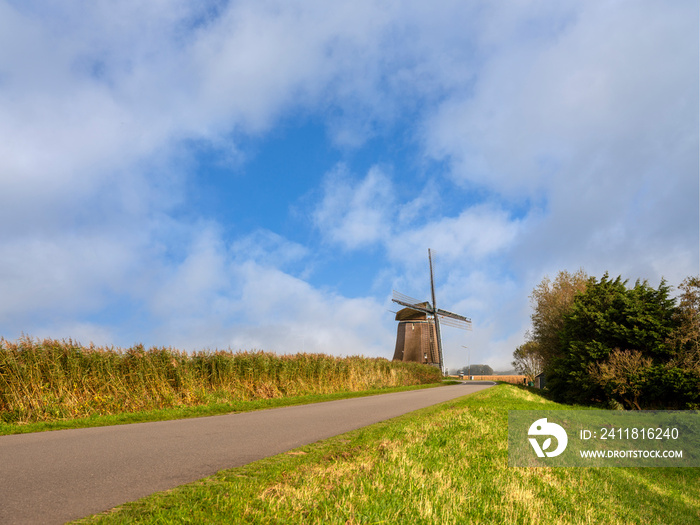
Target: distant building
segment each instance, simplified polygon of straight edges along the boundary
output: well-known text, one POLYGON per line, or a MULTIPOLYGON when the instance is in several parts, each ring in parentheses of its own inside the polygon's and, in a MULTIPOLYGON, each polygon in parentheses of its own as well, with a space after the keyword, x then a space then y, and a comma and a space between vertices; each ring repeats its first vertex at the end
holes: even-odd
POLYGON ((544 373, 539 373, 535 378, 535 386, 536 388, 541 389, 545 387, 546 381, 544 373))

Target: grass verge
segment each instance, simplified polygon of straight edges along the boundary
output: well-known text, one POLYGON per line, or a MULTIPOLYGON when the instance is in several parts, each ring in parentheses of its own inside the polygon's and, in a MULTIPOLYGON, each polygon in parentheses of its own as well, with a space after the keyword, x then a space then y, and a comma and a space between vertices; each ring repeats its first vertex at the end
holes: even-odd
POLYGON ((683 524, 700 523, 700 468, 508 468, 507 463, 507 411, 514 409, 572 409, 544 399, 537 393, 510 385, 502 384, 473 395, 416 412, 238 468, 124 505, 104 514, 87 518, 77 523, 321 523, 325 524, 386 523, 466 523, 683 524))

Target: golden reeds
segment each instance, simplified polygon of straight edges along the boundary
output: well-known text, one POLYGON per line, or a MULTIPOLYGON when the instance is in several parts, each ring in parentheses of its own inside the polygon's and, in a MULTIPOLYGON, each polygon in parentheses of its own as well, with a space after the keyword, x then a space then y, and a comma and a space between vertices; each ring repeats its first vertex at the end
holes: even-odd
POLYGON ((83 417, 223 402, 363 390, 374 388, 430 383, 441 380, 438 369, 413 363, 390 362, 385 359, 355 356, 343 358, 320 354, 279 355, 264 351, 244 352, 225 351, 188 353, 168 348, 152 348, 147 350, 140 344, 125 350, 81 345, 71 340, 40 340, 24 337, 13 343, 0 337, 0 422, 21 423, 83 417))
POLYGON ((521 385, 526 383, 526 375, 474 375, 472 380, 479 381, 498 381, 507 382, 512 384, 521 385))

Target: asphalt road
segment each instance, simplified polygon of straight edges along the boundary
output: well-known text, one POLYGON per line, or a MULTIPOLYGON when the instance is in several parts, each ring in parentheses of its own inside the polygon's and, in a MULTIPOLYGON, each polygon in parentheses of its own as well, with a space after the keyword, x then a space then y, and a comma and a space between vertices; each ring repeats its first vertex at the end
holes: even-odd
POLYGON ((126 502, 203 478, 224 469, 232 468, 413 411, 472 393, 491 386, 490 381, 457 385, 235 414, 180 420, 7 436, 0 437, 0 524, 42 524, 63 523, 109 509, 126 502))

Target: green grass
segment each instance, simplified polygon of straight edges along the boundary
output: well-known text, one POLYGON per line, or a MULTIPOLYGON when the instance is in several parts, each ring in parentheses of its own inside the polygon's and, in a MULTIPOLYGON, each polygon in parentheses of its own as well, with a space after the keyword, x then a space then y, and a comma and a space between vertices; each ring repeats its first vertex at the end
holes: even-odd
POLYGON ((304 523, 343 524, 366 523, 464 523, 687 524, 700 522, 700 468, 512 468, 507 465, 507 412, 513 409, 572 409, 544 399, 538 393, 504 383, 473 395, 416 412, 235 469, 223 471, 214 476, 119 507, 105 514, 88 518, 81 523, 304 523))

